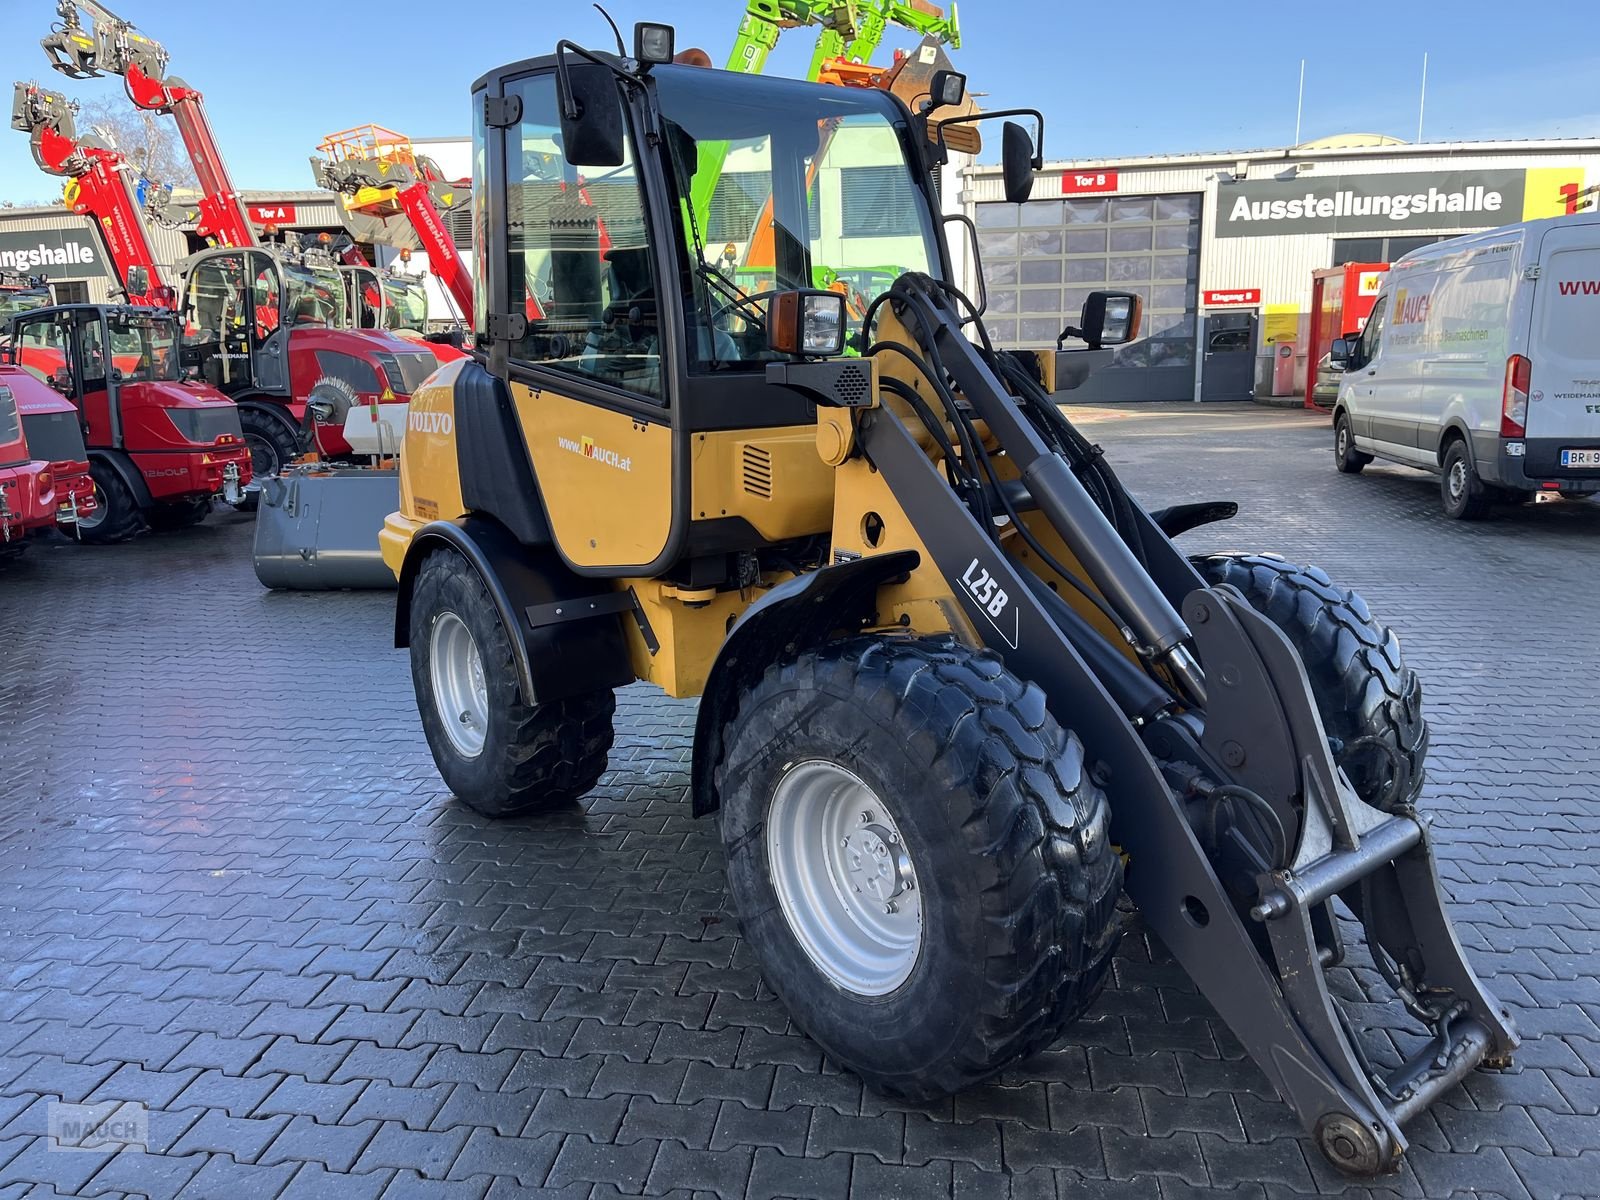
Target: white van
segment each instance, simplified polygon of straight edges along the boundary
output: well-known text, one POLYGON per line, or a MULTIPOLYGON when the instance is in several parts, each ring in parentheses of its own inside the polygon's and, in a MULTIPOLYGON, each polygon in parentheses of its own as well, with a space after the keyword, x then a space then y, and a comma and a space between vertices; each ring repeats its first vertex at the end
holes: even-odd
POLYGON ((1407 254, 1391 268, 1361 337, 1333 342, 1332 361, 1345 367, 1334 408, 1336 466, 1341 472, 1356 473, 1376 457, 1440 473, 1444 511, 1458 520, 1484 518, 1495 500, 1523 502, 1542 489, 1576 497, 1600 492, 1600 213, 1538 220, 1442 242, 1407 254))

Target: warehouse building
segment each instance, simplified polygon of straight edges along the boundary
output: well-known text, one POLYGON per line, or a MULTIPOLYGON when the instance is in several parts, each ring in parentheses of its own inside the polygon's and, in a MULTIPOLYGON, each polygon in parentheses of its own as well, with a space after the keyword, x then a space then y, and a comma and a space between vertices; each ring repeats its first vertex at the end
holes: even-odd
POLYGON ((1026 205, 1005 203, 999 166, 973 166, 964 172, 963 206, 977 227, 983 279, 969 268, 965 286, 985 291, 990 331, 1003 346, 1037 346, 1053 342, 1065 325, 1075 324, 1085 296, 1096 288, 1137 291, 1145 300, 1145 336, 1073 395, 1083 400, 1228 400, 1301 394, 1305 382, 1308 311, 1314 270, 1351 262, 1388 262, 1417 247, 1460 234, 1595 206, 1600 190, 1600 139, 1412 144, 1372 135, 1346 135, 1287 149, 1048 163, 1026 205))
MULTIPOLYGON (((1600 189, 1600 139, 1411 145, 1373 135, 1344 135, 1285 149, 1053 163, 1040 174, 1028 204, 1006 204, 998 165, 963 166, 943 174, 947 212, 962 208, 975 224, 982 265, 980 280, 961 237, 951 239, 958 277, 971 295, 984 294, 990 331, 1003 346, 1045 346, 1077 319, 1084 297, 1097 287, 1137 291, 1145 301, 1144 336, 1073 395, 1085 401, 1232 400, 1303 393, 1312 271, 1349 262, 1385 262, 1442 238, 1595 205, 1600 189)), ((48 276, 57 300, 106 300, 116 287, 89 221, 57 208, 0 209, 0 268, 48 276)), ((845 169, 842 191, 849 212, 830 215, 839 235, 883 245, 877 258, 857 245, 854 260, 894 262, 897 229, 887 225, 878 168, 845 169)), ((342 233, 336 197, 324 191, 245 192, 251 216, 263 227, 311 235, 342 233)), ((471 170, 470 141, 452 138, 416 142, 452 178, 471 170)), ((154 229, 157 260, 171 265, 201 247, 191 228, 154 229)), ((710 241, 734 241, 740 219, 751 219, 759 204, 714 211, 710 241)), ((456 315, 442 289, 428 276, 431 325, 444 328, 456 315)), ((452 214, 455 244, 470 255, 470 208, 452 214)), ((397 252, 389 247, 366 247, 371 260, 390 266, 397 252)), ((418 252, 403 269, 424 274, 426 259, 418 252)))

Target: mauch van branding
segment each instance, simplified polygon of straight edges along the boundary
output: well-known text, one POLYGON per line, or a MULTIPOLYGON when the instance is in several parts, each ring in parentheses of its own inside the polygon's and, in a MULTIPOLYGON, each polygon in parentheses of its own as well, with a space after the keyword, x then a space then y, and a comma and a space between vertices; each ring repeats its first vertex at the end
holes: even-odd
POLYGON ((1367 232, 1409 227, 1446 230, 1490 228, 1521 217, 1525 185, 1522 171, 1494 170, 1475 172, 1444 172, 1317 176, 1313 173, 1289 180, 1248 181, 1219 185, 1215 224, 1217 237, 1231 237, 1333 232, 1367 232))
POLYGON ((1402 288, 1396 293, 1394 324, 1401 325, 1425 322, 1430 308, 1431 292, 1418 293, 1402 288))

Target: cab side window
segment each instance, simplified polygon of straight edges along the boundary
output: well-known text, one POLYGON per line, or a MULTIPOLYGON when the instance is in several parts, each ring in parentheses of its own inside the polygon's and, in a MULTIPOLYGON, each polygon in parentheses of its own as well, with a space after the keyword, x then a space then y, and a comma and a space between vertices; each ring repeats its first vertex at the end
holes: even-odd
POLYGON ((1359 359, 1362 365, 1371 362, 1376 356, 1379 350, 1386 320, 1388 296, 1384 294, 1376 303, 1361 334, 1359 359))
POLYGON ((622 165, 588 168, 567 163, 562 155, 555 77, 543 74, 507 85, 522 97, 521 125, 507 131, 507 209, 511 297, 526 297, 527 334, 510 352, 517 359, 613 386, 660 403, 664 401, 659 291, 649 239, 644 200, 630 137, 622 165))
POLYGON ((110 368, 109 349, 105 342, 102 323, 98 318, 84 321, 81 326, 81 337, 79 348, 84 392, 90 392, 105 389, 110 368))
POLYGON ((248 313, 244 293, 244 264, 242 255, 221 255, 203 261, 191 272, 187 300, 188 319, 198 341, 219 341, 241 329, 248 313))

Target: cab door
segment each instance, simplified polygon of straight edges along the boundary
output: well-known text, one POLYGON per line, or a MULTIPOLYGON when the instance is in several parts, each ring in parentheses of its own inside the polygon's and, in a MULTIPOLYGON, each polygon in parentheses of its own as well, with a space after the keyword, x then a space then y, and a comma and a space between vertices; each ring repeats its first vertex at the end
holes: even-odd
POLYGON ((251 318, 248 322, 250 365, 254 386, 273 395, 289 393, 289 351, 290 321, 287 315, 282 276, 277 261, 270 255, 260 251, 250 251, 245 262, 251 318))
POLYGON ((1525 353, 1531 364, 1526 426, 1527 471, 1532 474, 1600 479, 1600 223, 1558 225, 1545 232, 1540 248, 1540 270, 1535 286, 1532 323, 1525 353))
POLYGON ((1365 450, 1379 449, 1392 453, 1394 448, 1383 446, 1390 424, 1379 411, 1381 407, 1378 396, 1380 361, 1383 331, 1386 324, 1389 295, 1383 294, 1377 301, 1358 340, 1358 354, 1346 371, 1343 385, 1353 434, 1360 446, 1365 450))
POLYGON ((206 256, 190 271, 184 301, 185 341, 188 352, 199 359, 204 381, 232 396, 256 386, 252 361, 253 317, 251 298, 246 290, 245 253, 241 250, 206 256))

